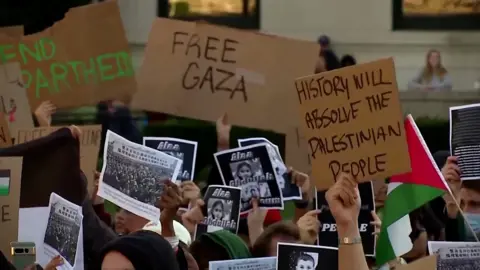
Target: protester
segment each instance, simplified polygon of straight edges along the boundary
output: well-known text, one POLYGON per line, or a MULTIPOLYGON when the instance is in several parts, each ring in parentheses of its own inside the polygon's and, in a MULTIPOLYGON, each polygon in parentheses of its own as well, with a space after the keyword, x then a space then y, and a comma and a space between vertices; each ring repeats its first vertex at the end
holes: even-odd
POLYGON ((445 67, 442 65, 440 52, 436 50, 429 50, 426 56, 426 63, 424 68, 420 71, 418 75, 413 78, 409 83, 408 88, 412 90, 435 91, 443 91, 452 89, 452 82, 450 77, 445 67))
POLYGON ((356 65, 356 60, 352 55, 348 55, 348 54, 342 57, 340 61, 341 63, 341 67, 346 67, 356 65))

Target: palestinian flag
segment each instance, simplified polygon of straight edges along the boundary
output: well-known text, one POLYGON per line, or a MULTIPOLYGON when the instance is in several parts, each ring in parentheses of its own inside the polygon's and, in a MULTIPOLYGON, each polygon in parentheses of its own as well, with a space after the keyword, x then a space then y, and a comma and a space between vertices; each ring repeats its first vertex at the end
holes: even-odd
POLYGON ((449 188, 426 145, 411 115, 408 115, 405 121, 405 129, 412 171, 408 173, 392 176, 389 184, 387 197, 384 207, 381 232, 378 239, 376 247, 376 263, 380 266, 403 255, 412 249, 412 245, 409 235, 412 231, 408 214, 446 192, 450 192, 449 188))
POLYGON ((10 189, 10 170, 0 170, 0 196, 5 196, 9 195, 10 189))

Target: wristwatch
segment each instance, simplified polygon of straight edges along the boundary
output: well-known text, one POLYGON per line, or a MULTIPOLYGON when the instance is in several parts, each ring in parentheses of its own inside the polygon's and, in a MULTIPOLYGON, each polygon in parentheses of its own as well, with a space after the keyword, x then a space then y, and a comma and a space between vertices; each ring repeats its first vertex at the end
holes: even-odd
POLYGON ((362 240, 360 236, 356 236, 358 237, 345 237, 339 238, 339 245, 348 245, 361 244, 362 242, 362 240))

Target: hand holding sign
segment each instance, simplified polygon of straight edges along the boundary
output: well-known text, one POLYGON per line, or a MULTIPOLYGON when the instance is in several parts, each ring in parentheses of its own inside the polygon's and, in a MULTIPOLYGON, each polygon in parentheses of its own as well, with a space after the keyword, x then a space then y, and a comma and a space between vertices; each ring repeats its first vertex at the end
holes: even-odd
POLYGON ((337 178, 336 182, 326 193, 326 198, 332 214, 336 221, 339 233, 340 233, 340 228, 356 228, 358 231, 358 218, 361 205, 361 201, 357 185, 352 176, 346 173, 341 173, 337 178))
POLYGON ((51 125, 52 117, 56 110, 56 106, 54 104, 47 100, 48 101, 43 101, 37 108, 34 113, 35 116, 40 126, 49 126, 51 125))
POLYGON ((199 224, 204 218, 205 217, 203 213, 203 207, 205 204, 203 200, 202 199, 198 199, 193 207, 186 212, 181 216, 182 222, 182 223, 192 235, 195 231, 196 224, 199 224))
POLYGON ((218 150, 224 150, 229 149, 230 141, 230 136, 231 126, 228 121, 228 116, 225 112, 216 122, 217 142, 218 150))
POLYGON ((289 171, 290 173, 291 171, 291 177, 292 183, 297 185, 301 190, 303 198, 303 200, 308 200, 308 195, 310 191, 310 179, 308 175, 302 172, 295 170, 291 167, 290 166, 289 171))
POLYGON ((457 163, 457 157, 451 156, 447 158, 447 160, 441 171, 442 174, 449 186, 452 193, 446 192, 443 197, 446 203, 447 214, 449 218, 456 219, 458 212, 458 207, 455 201, 460 191, 461 184, 460 175, 461 174, 460 169, 457 163))

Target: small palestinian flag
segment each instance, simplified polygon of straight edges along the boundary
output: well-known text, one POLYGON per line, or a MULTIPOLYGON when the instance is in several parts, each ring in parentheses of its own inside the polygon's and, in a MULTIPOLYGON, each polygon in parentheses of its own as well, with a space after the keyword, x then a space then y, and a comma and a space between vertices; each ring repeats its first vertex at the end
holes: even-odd
POLYGON ((0 196, 5 196, 9 195, 10 185, 10 170, 0 170, 0 196))

